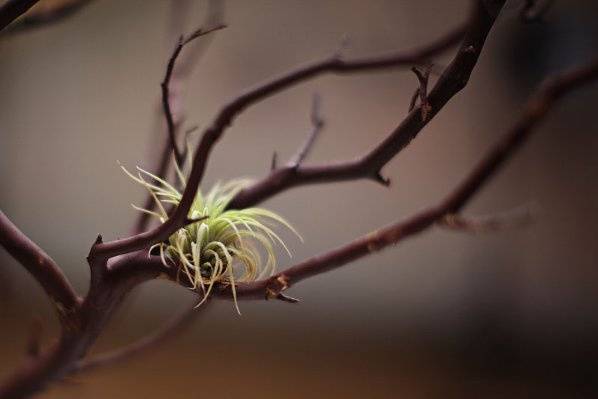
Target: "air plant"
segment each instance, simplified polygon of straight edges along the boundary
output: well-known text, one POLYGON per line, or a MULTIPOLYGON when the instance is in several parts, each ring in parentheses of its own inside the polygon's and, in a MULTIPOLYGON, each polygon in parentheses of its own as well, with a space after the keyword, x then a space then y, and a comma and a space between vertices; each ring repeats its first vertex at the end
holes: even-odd
MULTIPOLYGON (((159 253, 163 264, 168 267, 178 267, 178 273, 188 280, 190 288, 201 293, 202 297, 197 306, 202 305, 209 297, 215 285, 230 286, 236 310, 240 314, 236 293, 235 283, 253 281, 271 276, 276 271, 276 257, 273 244, 279 243, 291 257, 291 254, 284 242, 273 230, 274 225, 283 225, 301 238, 294 228, 279 215, 264 208, 226 209, 231 199, 251 181, 246 179, 238 179, 223 184, 218 181, 205 196, 198 190, 188 215, 192 220, 201 219, 180 229, 170 236, 167 241, 156 244, 150 248, 150 253, 159 253)), ((135 181, 145 187, 153 198, 157 207, 157 212, 132 205, 135 209, 150 214, 164 223, 168 218, 166 207, 178 205, 182 197, 182 193, 164 179, 137 166, 137 177, 121 165, 126 174, 135 181)), ((186 183, 186 178, 175 162, 176 173, 183 189, 186 183)))

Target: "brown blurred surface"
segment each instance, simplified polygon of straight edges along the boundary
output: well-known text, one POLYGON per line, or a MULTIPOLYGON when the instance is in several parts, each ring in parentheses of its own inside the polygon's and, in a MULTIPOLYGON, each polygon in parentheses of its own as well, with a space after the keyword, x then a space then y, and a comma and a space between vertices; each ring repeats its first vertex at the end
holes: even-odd
MULTIPOLYGON (((349 266, 298 285, 290 294, 303 300, 296 306, 274 303, 241 303, 242 317, 236 315, 230 302, 219 304, 182 337, 130 362, 71 378, 40 397, 51 398, 193 398, 202 396, 276 398, 333 397, 594 397, 595 367, 598 344, 597 236, 598 230, 598 126, 594 116, 598 92, 595 86, 575 94, 552 114, 540 131, 469 208, 467 214, 489 213, 531 203, 538 209, 537 222, 527 229, 472 236, 436 230, 349 266)), ((142 201, 144 193, 124 176, 115 162, 144 166, 161 139, 151 133, 159 84, 173 41, 167 39, 170 1, 98 0, 62 24, 0 39, 0 122, 0 208, 61 264, 81 293, 86 289, 88 273, 84 258, 97 233, 109 239, 126 234, 135 214, 128 203, 142 201)), ((352 239, 434 202, 454 186, 513 120, 532 88, 548 73, 584 61, 598 49, 595 21, 598 11, 594 1, 556 2, 544 25, 520 26, 515 0, 500 18, 468 87, 446 107, 413 144, 384 170, 394 183, 389 190, 364 182, 295 189, 267 202, 267 206, 283 214, 306 238, 304 245, 286 235, 295 256, 290 262, 281 252, 281 267, 352 239)), ((300 63, 335 52, 344 35, 349 35, 348 56, 411 47, 435 38, 465 18, 467 1, 227 1, 225 20, 229 26, 216 37, 186 89, 184 99, 188 123, 204 126, 227 99, 249 86, 300 63)), ((238 176, 261 176, 267 172, 273 150, 284 159, 293 154, 309 130, 309 104, 313 91, 321 93, 327 126, 311 158, 317 161, 351 158, 377 142, 404 116, 417 81, 409 71, 393 71, 349 77, 324 77, 288 91, 248 110, 234 125, 213 153, 206 184, 238 176)), ((55 332, 53 316, 38 287, 4 251, 0 255, 0 376, 5 376, 21 359, 32 319, 38 315, 44 322, 47 342, 55 332)), ((160 325, 190 299, 183 289, 164 283, 151 283, 130 299, 98 344, 98 351, 121 345, 160 325)), ((204 3, 195 2, 180 32, 188 32, 203 20, 204 3)))

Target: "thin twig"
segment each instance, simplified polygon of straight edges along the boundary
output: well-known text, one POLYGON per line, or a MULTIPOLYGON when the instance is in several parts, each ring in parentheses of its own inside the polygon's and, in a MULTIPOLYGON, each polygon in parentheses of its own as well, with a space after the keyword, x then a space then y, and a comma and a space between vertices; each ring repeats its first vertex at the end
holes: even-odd
POLYGON ((304 144, 290 162, 291 167, 298 168, 303 162, 310 152, 323 128, 325 123, 321 115, 321 101, 320 97, 317 93, 313 96, 310 120, 311 118, 312 129, 304 144))
POLYGON ((176 139, 177 124, 175 122, 170 102, 170 83, 176 63, 178 57, 185 46, 194 40, 200 37, 224 28, 226 25, 219 25, 208 29, 200 28, 198 29, 186 37, 181 36, 168 62, 164 78, 161 84, 162 94, 162 104, 167 126, 168 136, 170 140, 170 145, 175 157, 177 164, 181 167, 183 166, 184 158, 183 153, 179 148, 176 139))
MULTIPOLYGON (((208 35, 201 41, 185 51, 182 57, 178 57, 176 65, 171 73, 167 98, 167 112, 164 111, 164 90, 160 99, 159 106, 161 114, 166 115, 167 125, 167 133, 164 137, 157 163, 152 172, 157 176, 166 178, 171 161, 171 156, 174 147, 171 147, 173 141, 171 136, 172 130, 168 130, 170 125, 176 127, 182 125, 183 113, 181 109, 176 109, 175 105, 180 105, 178 90, 172 90, 173 87, 181 86, 185 80, 189 79, 194 68, 200 60, 211 41, 212 35, 208 35), (170 115, 171 123, 167 123, 170 115), (174 119, 178 115, 178 120, 174 119)), ((191 3, 178 0, 172 0, 171 11, 171 29, 174 33, 170 36, 176 36, 184 23, 184 18, 187 14, 191 3)), ((208 0, 208 8, 202 26, 213 27, 222 25, 223 15, 223 2, 219 0, 208 0)), ((138 234, 146 230, 150 220, 150 214, 140 211, 131 233, 138 234)), ((155 202, 152 196, 147 194, 143 208, 151 211, 155 210, 155 202)), ((156 130, 162 133, 162 118, 160 118, 156 130)), ((186 160, 187 148, 185 144, 181 157, 186 160)), ((195 130, 187 129, 186 135, 195 130)))

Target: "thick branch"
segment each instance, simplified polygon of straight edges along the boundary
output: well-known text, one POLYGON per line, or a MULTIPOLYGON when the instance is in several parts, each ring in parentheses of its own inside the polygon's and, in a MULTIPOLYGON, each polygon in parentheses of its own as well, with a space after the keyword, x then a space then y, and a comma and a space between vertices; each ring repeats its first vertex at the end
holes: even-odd
POLYGON ((0 245, 6 249, 8 253, 23 265, 26 269, 38 282, 52 301, 62 321, 72 313, 78 306, 80 301, 73 288, 57 264, 38 246, 14 225, 2 211, 0 211, 0 245))
POLYGON ((157 277, 161 270, 145 263, 146 258, 145 253, 135 253, 115 259, 115 263, 125 263, 131 267, 127 270, 118 270, 105 276, 90 287, 90 291, 83 302, 71 316, 67 319, 58 342, 50 347, 34 359, 27 358, 24 364, 19 368, 0 385, 0 399, 16 399, 29 397, 40 390, 50 382, 62 378, 72 371, 75 364, 84 357, 99 335, 105 328, 108 321, 124 297, 128 293, 137 285, 143 282, 157 277))
POLYGON ((2 30, 12 22, 20 16, 29 10, 32 6, 36 4, 39 0, 7 0, 0 8, 0 31, 2 30))

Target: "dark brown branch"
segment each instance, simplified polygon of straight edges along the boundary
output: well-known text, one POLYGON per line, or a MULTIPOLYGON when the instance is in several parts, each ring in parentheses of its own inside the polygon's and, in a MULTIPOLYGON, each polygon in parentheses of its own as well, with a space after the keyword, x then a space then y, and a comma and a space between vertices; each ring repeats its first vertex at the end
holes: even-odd
POLYGON ((161 84, 162 94, 162 101, 163 111, 166 119, 168 135, 171 148, 175 156, 175 160, 180 167, 182 167, 184 159, 183 152, 180 150, 176 141, 176 132, 177 128, 171 107, 170 100, 170 82, 173 74, 177 59, 185 46, 194 40, 202 36, 224 28, 224 25, 220 25, 206 29, 200 28, 187 37, 181 36, 168 62, 164 78, 161 84))
POLYGON ((92 283, 89 291, 83 303, 67 318, 58 341, 34 359, 28 358, 23 365, 19 368, 0 385, 0 399, 16 399, 28 397, 42 389, 49 382, 65 377, 79 360, 84 357, 99 335, 105 328, 111 316, 126 295, 137 285, 151 279, 155 279, 161 271, 146 262, 147 253, 136 253, 114 260, 115 264, 126 264, 131 268, 127 270, 117 270, 109 274, 103 273, 102 278, 92 277, 92 283))
MULTIPOLYGON (((365 256, 399 242, 408 237, 424 231, 448 215, 456 214, 470 201, 525 142, 559 99, 582 86, 598 80, 598 59, 589 65, 563 73, 548 81, 528 103, 520 119, 507 133, 487 154, 464 181, 441 202, 405 220, 371 233, 329 252, 309 259, 289 268, 267 280, 237 285, 236 292, 238 298, 263 299, 273 295, 304 279, 332 270, 365 256)), ((231 296, 227 288, 222 291, 225 297, 231 296)))
MULTIPOLYGON (((312 130, 305 142, 298 152, 292 159, 289 164, 291 167, 298 168, 303 162, 311 150, 323 128, 325 123, 321 116, 321 100, 319 94, 314 94, 312 102, 312 108, 310 117, 312 126, 312 130)), ((274 163, 272 169, 275 169, 276 165, 274 163)))
POLYGON ((419 86, 411 100, 409 111, 410 113, 416 105, 416 101, 419 97, 420 103, 420 110, 422 119, 425 121, 431 108, 427 100, 429 78, 430 76, 432 66, 431 64, 422 69, 421 71, 418 67, 414 67, 411 69, 417 77, 419 84, 419 86))
POLYGON ((51 299, 54 306, 62 322, 74 312, 79 305, 80 300, 73 288, 62 271, 52 258, 48 255, 13 224, 4 213, 0 210, 0 245, 5 248, 8 253, 20 263, 24 266, 27 271, 34 277, 51 299))
POLYGON ((26 12, 40 0, 7 0, 0 8, 0 32, 20 16, 26 12))
POLYGON ((223 108, 211 124, 205 131, 196 149, 194 156, 194 162, 181 201, 171 217, 163 224, 152 230, 120 240, 94 245, 90 254, 90 258, 107 258, 139 250, 166 239, 189 221, 187 216, 205 171, 209 155, 214 145, 220 138, 225 130, 241 112, 251 105, 255 104, 276 93, 280 92, 306 80, 325 73, 345 74, 379 70, 408 66, 420 63, 446 50, 455 44, 463 37, 464 27, 462 26, 430 44, 409 52, 401 52, 375 57, 369 57, 347 61, 335 56, 326 59, 297 69, 247 91, 236 98, 223 108))
MULTIPOLYGON (((175 104, 180 104, 177 87, 190 77, 194 67, 199 61, 210 43, 211 36, 207 36, 201 41, 185 51, 183 57, 178 59, 170 77, 168 88, 168 106, 166 114, 164 110, 164 96, 161 96, 160 107, 162 114, 170 116, 172 124, 167 121, 167 132, 157 164, 153 171, 155 175, 166 178, 170 166, 172 149, 171 145, 172 141, 169 126, 179 127, 182 123, 182 110, 176 110, 175 104)), ((170 36, 177 36, 179 31, 184 24, 184 20, 192 3, 188 1, 172 0, 171 13, 171 29, 174 33, 170 36)), ((223 2, 219 0, 209 0, 207 13, 202 26, 209 27, 215 27, 223 24, 223 2)), ((146 230, 150 220, 149 213, 141 212, 138 217, 133 229, 132 234, 138 234, 146 230)), ((149 210, 154 210, 155 203, 152 197, 148 193, 143 208, 149 210)), ((182 151, 182 158, 186 158, 187 147, 182 151)), ((156 130, 162 131, 161 122, 156 130)), ((185 134, 189 134, 193 130, 189 129, 185 134)))
POLYGON ((6 31, 8 33, 19 33, 25 31, 42 27, 60 22, 74 15, 92 2, 94 0, 73 0, 57 6, 45 7, 40 7, 39 12, 37 8, 28 13, 21 18, 6 31))
MULTIPOLYGON (((231 208, 240 209, 254 205, 290 188, 308 184, 325 183, 363 179, 369 179, 388 186, 389 180, 381 176, 381 169, 397 154, 406 147, 451 98, 464 88, 479 57, 488 34, 498 13, 490 14, 482 3, 476 0, 472 18, 459 51, 426 98, 426 119, 422 118, 421 106, 416 108, 382 141, 366 154, 354 160, 329 164, 302 166, 298 168, 285 167, 275 170, 268 176, 240 192, 230 203, 231 208)), ((410 62, 414 64, 429 61, 433 53, 420 54, 419 62, 415 58, 410 62)), ((497 2, 497 12, 504 2, 497 2)))
POLYGON ((186 309, 176 316, 161 329, 153 333, 142 338, 138 341, 119 349, 84 360, 80 361, 76 367, 76 372, 86 372, 97 368, 127 360, 148 350, 153 349, 160 345, 169 341, 174 337, 189 327, 197 320, 200 315, 204 314, 206 303, 201 309, 197 309, 195 302, 193 305, 186 309))

